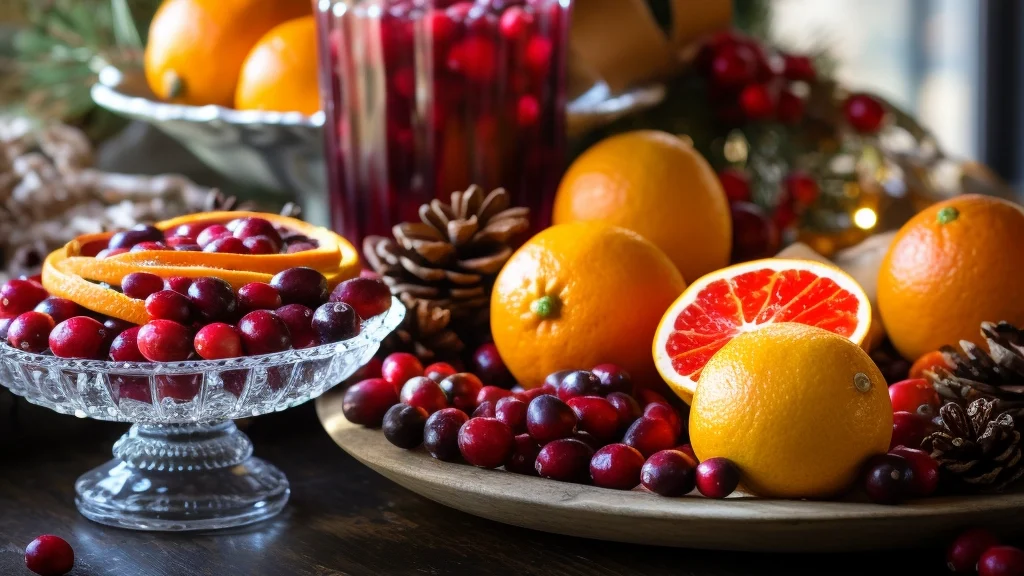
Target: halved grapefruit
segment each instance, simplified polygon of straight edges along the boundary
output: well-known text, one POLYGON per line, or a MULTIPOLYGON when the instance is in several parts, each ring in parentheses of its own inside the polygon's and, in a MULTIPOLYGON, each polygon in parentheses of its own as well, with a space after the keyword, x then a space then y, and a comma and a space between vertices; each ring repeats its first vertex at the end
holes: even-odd
POLYGON ((705 364, 711 357, 737 335, 774 323, 794 322, 823 328, 861 344, 868 332, 871 321, 871 307, 867 296, 855 280, 838 268, 809 260, 781 259, 765 259, 735 265, 705 275, 690 285, 663 316, 654 339, 653 354, 658 372, 681 398, 689 403, 705 364))

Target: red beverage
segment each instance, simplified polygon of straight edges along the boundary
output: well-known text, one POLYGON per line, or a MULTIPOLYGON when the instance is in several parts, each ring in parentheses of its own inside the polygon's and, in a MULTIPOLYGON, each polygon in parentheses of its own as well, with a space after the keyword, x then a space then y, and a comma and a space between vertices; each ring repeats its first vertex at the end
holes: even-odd
POLYGON ((436 198, 448 201, 451 193, 477 183, 487 190, 504 186, 516 204, 531 207, 538 228, 550 220, 550 202, 562 169, 565 132, 565 68, 570 0, 314 0, 317 13, 329 191, 333 227, 355 243, 370 234, 388 235, 396 223, 418 219, 418 206, 436 198))

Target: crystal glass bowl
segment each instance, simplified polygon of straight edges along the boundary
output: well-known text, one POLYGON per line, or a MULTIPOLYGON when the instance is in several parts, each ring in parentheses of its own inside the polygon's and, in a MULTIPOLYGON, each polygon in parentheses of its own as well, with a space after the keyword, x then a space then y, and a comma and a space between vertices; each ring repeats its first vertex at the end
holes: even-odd
POLYGON ((252 444, 231 420, 284 410, 313 399, 353 374, 373 356, 385 336, 398 326, 405 314, 405 306, 394 298, 390 310, 363 323, 361 334, 344 342, 299 350, 225 360, 164 363, 135 363, 63 359, 48 355, 27 353, 0 343, 0 382, 28 401, 62 413, 105 420, 135 423, 114 445, 114 459, 80 477, 76 483, 76 503, 81 514, 94 521, 123 528, 169 531, 218 529, 239 526, 272 517, 284 507, 290 494, 288 481, 277 468, 252 456, 252 444))

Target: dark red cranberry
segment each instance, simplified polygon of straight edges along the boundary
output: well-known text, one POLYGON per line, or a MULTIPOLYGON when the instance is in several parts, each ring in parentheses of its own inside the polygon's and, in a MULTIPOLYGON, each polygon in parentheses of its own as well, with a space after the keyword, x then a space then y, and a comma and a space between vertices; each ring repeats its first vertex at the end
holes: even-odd
POLYGON ((619 429, 624 431, 638 419, 642 416, 642 409, 634 398, 630 395, 619 392, 614 392, 607 395, 606 399, 615 409, 618 415, 619 429))
POLYGON ((311 268, 303 267, 296 267, 281 272, 272 277, 270 284, 278 289, 284 303, 289 304, 296 303, 305 305, 313 309, 317 308, 328 299, 328 287, 326 279, 321 273, 311 268))
POLYGON ((307 348, 319 344, 319 339, 312 327, 313 311, 307 307, 300 304, 290 304, 278 308, 275 313, 286 325, 292 340, 292 346, 297 349, 307 348))
POLYGON ((570 373, 564 377, 558 388, 558 396, 561 400, 566 401, 572 398, 582 396, 594 396, 599 394, 601 390, 601 383, 598 377, 593 373, 588 371, 578 370, 570 373))
POLYGON ((493 418, 478 418, 474 417, 469 420, 461 427, 458 438, 458 442, 461 454, 466 461, 475 466, 486 468, 497 468, 505 463, 512 451, 514 440, 513 434, 507 425, 493 418))
POLYGON ((423 443, 426 449, 434 458, 445 461, 455 461, 459 459, 460 453, 458 442, 459 431, 469 418, 464 411, 455 408, 445 408, 430 415, 423 428, 423 443))
POLYGON ((230 284, 222 279, 210 277, 202 277, 194 280, 187 290, 187 295, 194 309, 204 321, 211 322, 232 320, 237 317, 238 303, 234 292, 230 284))
POLYGON ((476 407, 471 415, 474 418, 496 418, 495 402, 490 401, 486 401, 481 403, 476 407))
POLYGON ((189 402, 195 399, 199 396, 202 380, 201 376, 196 374, 188 374, 186 375, 157 375, 155 378, 156 392, 158 400, 170 399, 176 402, 189 402))
POLYGON ((614 364, 606 363, 594 367, 591 371, 597 377, 600 382, 600 391, 599 395, 606 396, 613 392, 619 392, 629 394, 633 393, 633 384, 629 373, 614 364))
POLYGON ((542 447, 536 459, 535 466, 538 474, 542 477, 560 481, 585 483, 588 479, 590 461, 594 454, 594 450, 587 444, 575 438, 564 438, 550 441, 542 447))
POLYGON ((659 451, 651 455, 643 466, 641 473, 641 484, 650 491, 666 497, 676 497, 688 494, 696 487, 697 463, 696 459, 681 451, 669 449, 659 451))
MULTIPOLYGON (((465 411, 471 410, 480 403, 476 400, 483 387, 482 381, 471 373, 455 373, 441 380, 439 384, 447 398, 450 405, 465 411)), ((429 378, 429 368, 426 376, 429 378)))
POLYGON ((202 251, 201 246, 200 248, 193 237, 184 237, 174 236, 167 238, 164 242, 165 245, 177 251, 202 251))
POLYGON ((484 402, 491 402, 495 404, 502 398, 508 397, 514 394, 509 390, 495 386, 483 386, 477 394, 476 400, 477 404, 481 404, 484 402))
POLYGON ((382 423, 382 428, 385 438, 395 446, 406 449, 412 449, 423 443, 424 435, 424 428, 429 414, 421 407, 400 403, 393 406, 385 413, 382 423))
POLYGON ((512 452, 505 464, 506 471, 526 475, 537 476, 536 460, 541 448, 528 434, 520 434, 515 437, 512 452))
POLYGON ((238 290, 237 297, 238 305, 241 311, 246 312, 257 310, 276 310, 282 307, 282 301, 280 295, 276 289, 268 284, 260 282, 253 282, 243 286, 238 290))
POLYGON ((644 465, 644 457, 636 449, 621 443, 606 445, 595 453, 590 462, 590 472, 594 485, 601 487, 622 490, 631 490, 640 484, 641 469, 644 465))
POLYGON ((725 87, 735 87, 744 85, 753 80, 756 72, 756 56, 747 46, 737 45, 722 46, 711 60, 711 74, 713 82, 718 86, 725 87))
POLYGON ((171 249, 162 242, 142 242, 132 247, 128 252, 164 251, 171 249))
POLYGON ((105 356, 109 351, 111 345, 117 336, 126 330, 136 327, 134 324, 120 319, 107 317, 102 322, 104 329, 104 343, 101 347, 101 357, 105 356))
POLYGON ((484 343, 474 352, 472 360, 474 373, 478 375, 484 382, 504 388, 509 388, 514 384, 514 379, 506 367, 494 343, 484 343))
POLYGON ((947 550, 946 559, 949 570, 956 573, 974 573, 978 566, 978 562, 983 554, 991 548, 1001 544, 995 534, 984 528, 975 528, 966 531, 961 534, 952 542, 947 550))
POLYGON ((242 240, 229 236, 223 236, 212 241, 203 248, 203 252, 210 253, 241 254, 248 254, 249 252, 242 240))
POLYGON ((176 277, 171 277, 164 280, 164 289, 174 290, 184 295, 188 295, 188 289, 193 285, 194 280, 191 278, 180 276, 174 276, 176 277))
POLYGON ((978 576, 1024 576, 1024 550, 1011 546, 1000 545, 989 548, 981 556, 978 562, 978 576))
POLYGON ((867 94, 854 94, 849 96, 844 104, 844 113, 846 120, 852 128, 858 132, 869 134, 877 132, 881 127, 886 115, 885 108, 879 100, 867 94))
POLYGON ((350 386, 345 392, 342 407, 343 413, 350 422, 368 427, 379 427, 386 412, 394 405, 399 403, 398 392, 392 383, 380 378, 371 378, 350 386))
POLYGON ((63 298, 55 297, 48 297, 39 303, 34 309, 34 311, 43 313, 48 315, 57 323, 61 322, 71 317, 82 315, 86 312, 75 302, 63 298))
POLYGON ((219 238, 231 235, 231 233, 224 225, 215 224, 207 227, 196 236, 196 241, 200 247, 204 248, 219 238))
POLYGON ((491 82, 497 70, 496 63, 497 52, 494 44, 491 40, 475 36, 466 39, 452 47, 448 54, 447 63, 448 68, 453 72, 461 74, 473 81, 484 83, 491 82))
POLYGON ((418 376, 410 379, 401 387, 400 401, 409 405, 421 407, 431 414, 448 406, 447 397, 439 384, 429 378, 418 376))
POLYGON ((820 194, 820 190, 816 179, 808 173, 801 171, 793 171, 788 174, 785 179, 785 188, 787 197, 800 206, 808 206, 814 203, 820 194))
POLYGON ((179 225, 174 229, 165 234, 165 238, 169 240, 169 239, 178 237, 194 239, 209 225, 201 222, 192 222, 179 225))
POLYGON ((740 472, 737 466, 730 460, 718 457, 706 460, 697 465, 696 472, 696 486, 699 492, 706 497, 718 499, 725 498, 737 489, 740 479, 740 472))
POLYGON ((682 423, 678 412, 669 405, 660 403, 653 403, 647 405, 644 409, 643 417, 665 419, 672 427, 677 438, 682 430, 682 423))
POLYGON ((419 360, 413 355, 408 353, 398 352, 389 355, 383 360, 382 371, 383 378, 390 382, 397 387, 401 387, 405 382, 414 377, 423 375, 423 367, 419 360))
POLYGON ((769 87, 764 84, 749 84, 742 89, 739 96, 739 100, 740 106, 746 118, 756 121, 768 119, 774 115, 775 109, 775 100, 769 87))
POLYGON ((815 67, 811 59, 806 56, 799 55, 783 54, 783 74, 787 80, 806 81, 811 81, 815 79, 816 75, 815 67))
POLYGON ((897 504, 913 495, 913 471, 907 459, 901 456, 890 454, 874 456, 867 462, 864 487, 868 496, 873 502, 881 504, 897 504))
POLYGON ((205 360, 215 360, 238 357, 243 355, 243 348, 241 339, 235 327, 224 323, 213 323, 205 326, 198 331, 194 339, 193 345, 197 354, 205 360))
POLYGON ((192 352, 192 337, 188 328, 176 322, 168 320, 154 320, 141 327, 137 337, 137 341, 140 352, 149 360, 155 362, 169 362, 186 360, 192 352))
POLYGON ((142 354, 139 348, 137 339, 141 327, 133 327, 123 331, 115 337, 110 347, 109 354, 111 360, 119 362, 145 362, 146 358, 142 354))
POLYGON ((516 434, 526 432, 526 414, 528 405, 517 398, 511 396, 499 399, 495 405, 495 418, 504 423, 516 434))
POLYGON ((731 261, 737 263, 773 256, 779 250, 780 236, 777 224, 765 212, 761 207, 750 202, 734 202, 729 205, 733 226, 733 243, 731 257, 731 261))
POLYGON ((120 248, 112 249, 108 248, 100 251, 95 255, 96 260, 100 260, 120 254, 126 253, 130 250, 125 248, 120 248))
POLYGON ((317 244, 310 242, 297 242, 293 243, 289 243, 286 250, 286 253, 289 254, 297 253, 312 250, 318 248, 317 244))
POLYGON ((258 355, 280 352, 291 348, 291 338, 286 324, 275 313, 264 310, 257 310, 249 313, 242 317, 237 326, 240 333, 245 351, 249 355, 258 355))
POLYGON ((362 319, 367 319, 385 312, 391 307, 392 299, 389 287, 381 280, 357 277, 338 284, 331 293, 329 298, 331 302, 343 302, 351 306, 362 319))
POLYGON ((901 446, 916 448, 920 447, 925 437, 932 433, 936 428, 930 419, 908 412, 900 411, 893 414, 893 433, 891 439, 890 448, 901 446))
POLYGON ((528 404, 536 397, 545 394, 549 394, 552 393, 543 387, 540 387, 528 390, 517 390, 518 386, 512 389, 514 396, 528 404))
POLYGON ((147 313, 151 319, 171 320, 180 324, 188 324, 191 319, 191 306, 188 298, 172 290, 160 290, 147 297, 145 303, 147 313))
POLYGON ((133 272, 123 277, 121 281, 121 289, 123 293, 131 298, 140 299, 145 299, 150 295, 164 289, 164 280, 160 277, 154 274, 142 272, 133 272))
POLYGON ((273 240, 264 236, 257 236, 248 238, 241 241, 243 246, 248 254, 255 255, 259 255, 276 254, 280 252, 280 246, 275 244, 273 240))
MULTIPOLYGON (((424 375, 427 377, 440 383, 445 379, 450 376, 457 373, 457 370, 449 364, 445 362, 436 362, 424 368, 424 375)), ((475 400, 475 392, 473 397, 475 400)))
POLYGON ((681 444, 674 449, 684 453, 691 457, 691 458, 695 463, 700 462, 696 455, 690 443, 685 444, 681 444))
POLYGON ((106 343, 107 331, 101 323, 94 319, 86 316, 76 316, 56 325, 49 335, 49 346, 52 353, 56 356, 64 358, 99 359, 106 354, 104 347, 106 343))
POLYGON ((669 402, 659 393, 649 389, 638 389, 634 395, 634 397, 642 408, 652 403, 658 403, 669 404, 669 402))
POLYGON ((913 479, 911 483, 912 493, 917 497, 925 497, 931 495, 937 490, 940 478, 938 462, 927 453, 921 450, 899 446, 888 453, 904 457, 909 463, 913 473, 913 479))
POLYGON ((578 419, 578 428, 590 434, 603 445, 613 440, 618 436, 619 429, 619 414, 616 408, 604 398, 597 396, 581 396, 568 399, 567 404, 572 408, 578 419))
POLYGON ((34 540, 25 548, 25 559, 26 567, 31 571, 42 576, 61 576, 71 571, 74 565, 74 552, 70 544, 60 537, 53 535, 41 535, 34 540))
POLYGON ((317 335, 319 344, 327 344, 351 339, 360 333, 360 319, 352 307, 342 302, 328 302, 317 308, 312 319, 312 328, 317 335))
POLYGON ((31 311, 18 315, 9 326, 7 332, 7 341, 13 348, 32 353, 41 353, 48 348, 49 335, 55 326, 54 320, 47 314, 41 312, 31 311))
POLYGON ((532 438, 542 445, 555 440, 569 437, 575 431, 578 419, 572 408, 557 397, 548 395, 541 395, 536 398, 528 405, 527 416, 527 429, 532 438))
POLYGON ((728 200, 731 202, 749 202, 751 198, 751 194, 749 177, 745 171, 734 168, 728 168, 718 173, 718 177, 728 200))
POLYGON ((543 386, 549 389, 551 393, 557 394, 557 391, 563 379, 573 371, 570 370, 564 370, 551 373, 545 379, 543 386))
POLYGON ((158 229, 149 225, 139 224, 128 230, 115 233, 110 239, 108 243, 108 249, 129 249, 143 242, 161 242, 164 238, 164 234, 158 229))
POLYGON ((283 243, 280 235, 276 228, 268 221, 262 218, 248 217, 243 219, 232 229, 232 233, 235 238, 243 240, 256 237, 265 237, 276 245, 274 253, 279 252, 283 243))
POLYGON ((540 118, 542 110, 539 100, 533 95, 526 94, 520 97, 516 104, 516 120, 518 125, 522 127, 529 127, 535 125, 540 118))
POLYGON ((932 418, 936 415, 941 404, 940 398, 931 383, 924 379, 908 379, 890 385, 888 391, 894 412, 904 411, 927 418, 932 418))
POLYGON ((14 317, 31 310, 41 302, 48 297, 48 293, 41 285, 28 280, 14 279, 0 286, 0 317, 14 317))
POLYGON ((623 438, 623 443, 638 449, 645 457, 649 457, 656 452, 673 448, 676 444, 677 437, 671 424, 663 419, 641 417, 628 428, 623 438))

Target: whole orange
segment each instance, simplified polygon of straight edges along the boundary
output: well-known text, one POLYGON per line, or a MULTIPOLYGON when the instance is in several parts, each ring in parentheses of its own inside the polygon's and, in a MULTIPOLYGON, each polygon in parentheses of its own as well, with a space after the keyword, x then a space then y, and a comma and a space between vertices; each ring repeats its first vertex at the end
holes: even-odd
POLYGON ((825 498, 841 494, 852 485, 867 458, 887 451, 892 435, 893 414, 885 379, 867 353, 849 339, 820 328, 794 323, 778 323, 738 336, 714 355, 703 370, 690 408, 689 429, 691 444, 700 461, 716 457, 727 457, 740 468, 744 488, 760 496, 783 498, 825 498))
POLYGON ((573 162, 561 181, 554 203, 553 220, 555 224, 583 220, 600 220, 635 231, 654 243, 666 253, 689 283, 729 263, 732 239, 732 224, 728 202, 718 178, 709 164, 693 147, 676 136, 660 131, 634 131, 605 139, 588 149, 573 162))
POLYGON ((184 104, 232 106, 242 64, 251 49, 264 34, 280 23, 311 14, 310 0, 165 0, 155 14, 150 26, 144 61, 146 79, 153 92, 161 99, 184 104))
POLYGON ((599 222, 580 222, 553 226, 534 236, 513 255, 500 272, 493 290, 491 304, 491 328, 495 343, 506 365, 522 386, 529 388, 539 386, 547 375, 558 370, 590 368, 601 363, 615 363, 628 371, 639 386, 663 386, 650 353, 651 343, 662 314, 686 286, 683 278, 667 256, 657 247, 634 232, 599 222))
POLYGON ((311 15, 280 24, 265 34, 255 45, 242 66, 235 97, 235 108, 242 110, 298 111, 308 115, 320 110, 317 73, 317 49, 315 21, 311 15))
POLYGON ((904 358, 914 361, 926 353, 965 340, 983 344, 980 338, 980 324, 985 321, 1007 321, 1016 325, 1024 325, 1024 300, 1021 296, 1024 277, 1024 213, 1020 206, 1001 199, 976 195, 964 195, 930 206, 916 215, 900 229, 882 262, 877 285, 877 301, 881 317, 892 343, 904 358))

